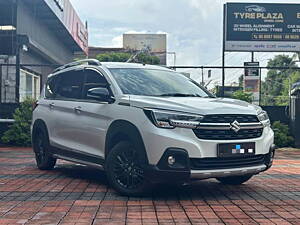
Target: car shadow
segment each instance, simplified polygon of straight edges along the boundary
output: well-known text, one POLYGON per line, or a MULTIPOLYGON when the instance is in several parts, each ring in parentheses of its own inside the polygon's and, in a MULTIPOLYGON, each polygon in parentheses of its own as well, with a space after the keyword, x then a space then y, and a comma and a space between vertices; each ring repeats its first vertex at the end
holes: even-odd
MULTIPOLYGON (((176 201, 181 200, 197 200, 214 201, 235 200, 239 200, 252 199, 251 195, 248 194, 249 190, 254 189, 256 185, 250 182, 238 186, 224 185, 220 183, 214 179, 208 179, 206 180, 192 181, 183 185, 162 183, 163 184, 156 185, 152 188, 151 192, 139 197, 130 197, 130 199, 143 200, 151 199, 154 200, 172 200, 176 201)), ((92 167, 75 164, 60 164, 53 169, 64 177, 74 179, 80 179, 85 180, 94 185, 102 185, 106 186, 109 191, 109 196, 111 197, 115 196, 115 199, 119 199, 121 197, 126 198, 126 196, 122 196, 110 188, 104 171, 92 167)))
POLYGON ((72 164, 68 162, 69 163, 64 164, 60 164, 55 167, 54 171, 56 171, 60 173, 67 178, 78 179, 86 180, 90 182, 91 183, 98 184, 107 185, 108 183, 105 172, 103 170, 83 165, 79 164, 72 164))

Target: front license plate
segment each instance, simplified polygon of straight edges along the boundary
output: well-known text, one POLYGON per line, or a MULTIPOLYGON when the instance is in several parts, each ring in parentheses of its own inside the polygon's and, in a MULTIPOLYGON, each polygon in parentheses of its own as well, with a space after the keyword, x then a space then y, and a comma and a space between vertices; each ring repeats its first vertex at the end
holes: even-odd
POLYGON ((254 155, 255 153, 255 142, 250 142, 252 143, 238 143, 222 144, 218 144, 217 150, 218 156, 219 157, 230 157, 237 156, 250 155, 254 155))

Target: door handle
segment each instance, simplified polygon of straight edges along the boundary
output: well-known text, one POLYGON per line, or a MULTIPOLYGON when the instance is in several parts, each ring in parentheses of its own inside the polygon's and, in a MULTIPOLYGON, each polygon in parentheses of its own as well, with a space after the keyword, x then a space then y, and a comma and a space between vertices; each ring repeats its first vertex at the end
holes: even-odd
POLYGON ((74 111, 79 114, 80 112, 81 114, 81 110, 82 111, 80 106, 77 107, 76 108, 75 106, 74 111))
POLYGON ((53 102, 49 104, 49 108, 52 109, 54 108, 55 104, 53 102))

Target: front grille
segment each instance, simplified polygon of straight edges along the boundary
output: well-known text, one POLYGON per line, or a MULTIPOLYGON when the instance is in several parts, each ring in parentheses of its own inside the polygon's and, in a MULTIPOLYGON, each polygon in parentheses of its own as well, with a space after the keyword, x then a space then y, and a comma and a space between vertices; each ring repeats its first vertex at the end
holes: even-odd
POLYGON ((196 136, 200 139, 213 140, 233 140, 246 139, 257 138, 261 136, 263 132, 263 129, 261 128, 259 129, 253 129, 241 130, 236 133, 235 131, 231 130, 213 130, 199 129, 195 129, 194 132, 196 136))
POLYGON ((216 114, 212 115, 205 115, 202 121, 204 123, 231 123, 235 121, 235 120, 239 122, 240 123, 252 123, 259 122, 257 116, 253 115, 243 115, 237 114, 221 115, 216 114))
POLYGON ((203 124, 209 124, 211 128, 203 127, 199 126, 199 128, 194 130, 195 135, 200 139, 213 140, 231 140, 250 139, 257 138, 261 136, 263 132, 263 128, 259 127, 250 129, 242 129, 237 132, 230 129, 230 124, 235 121, 241 124, 254 123, 259 123, 257 116, 253 115, 230 114, 226 115, 221 115, 216 114, 212 115, 206 115, 201 122, 203 124), (216 129, 217 124, 227 124, 227 129, 221 128, 216 129))
POLYGON ((222 169, 239 168, 263 165, 265 161, 265 155, 255 155, 251 156, 241 156, 233 157, 213 158, 190 158, 190 163, 192 171, 193 170, 205 170, 222 169))

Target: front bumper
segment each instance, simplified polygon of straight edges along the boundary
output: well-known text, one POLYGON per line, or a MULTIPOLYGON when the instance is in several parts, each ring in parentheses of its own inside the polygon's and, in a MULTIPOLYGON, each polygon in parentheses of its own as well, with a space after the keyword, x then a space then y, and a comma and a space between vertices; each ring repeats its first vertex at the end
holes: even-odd
POLYGON ((248 174, 257 174, 261 172, 266 170, 267 166, 263 164, 261 165, 255 166, 242 168, 224 169, 212 170, 214 171, 209 170, 205 170, 201 171, 197 170, 191 170, 191 173, 190 178, 193 179, 200 179, 215 178, 219 177, 236 176, 240 176, 248 174))
POLYGON ((231 140, 215 140, 199 139, 195 134, 192 129, 177 128, 173 129, 163 129, 152 126, 145 125, 146 129, 141 129, 142 136, 146 150, 148 160, 150 165, 157 165, 166 150, 171 147, 172 148, 184 149, 187 151, 190 158, 212 158, 217 157, 217 150, 218 144, 243 143, 255 142, 256 147, 256 154, 267 154, 270 148, 274 142, 274 133, 270 127, 266 127, 264 128, 262 136, 258 138, 247 139, 231 140))
POLYGON ((275 154, 276 145, 272 145, 269 150, 268 154, 263 155, 263 161, 260 165, 240 167, 238 168, 223 168, 207 170, 201 170, 191 169, 189 157, 187 151, 180 149, 168 149, 164 154, 159 162, 155 167, 150 165, 145 167, 145 171, 146 175, 152 183, 169 182, 178 183, 187 182, 194 179, 205 179, 212 178, 233 176, 254 175, 267 170, 272 166, 273 161, 275 154), (167 164, 167 159, 170 154, 181 157, 180 164, 177 166, 171 166, 167 164), (187 163, 184 165, 185 161, 187 163))

